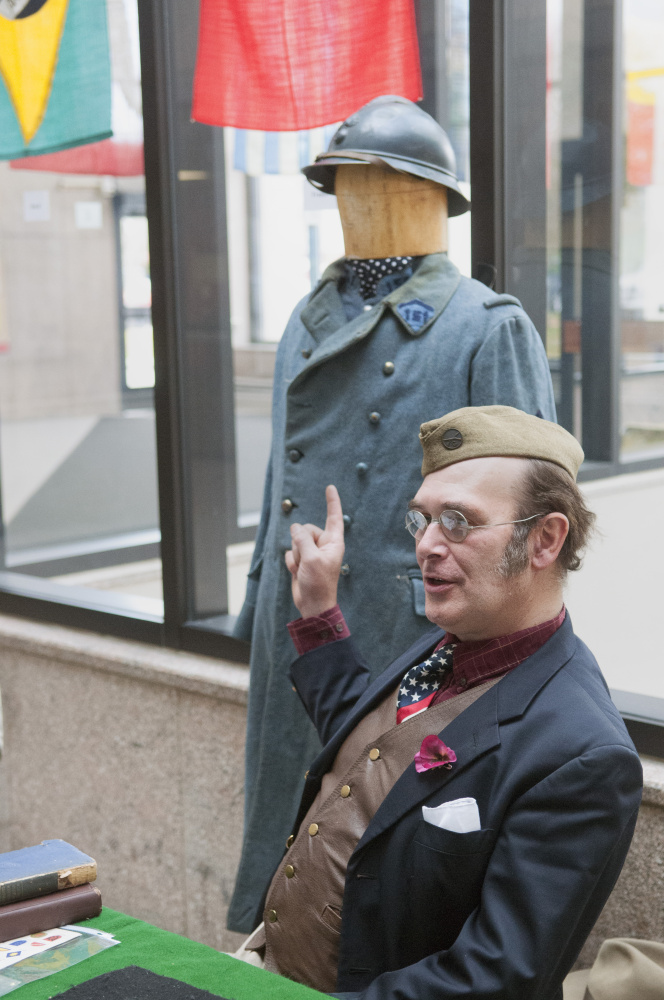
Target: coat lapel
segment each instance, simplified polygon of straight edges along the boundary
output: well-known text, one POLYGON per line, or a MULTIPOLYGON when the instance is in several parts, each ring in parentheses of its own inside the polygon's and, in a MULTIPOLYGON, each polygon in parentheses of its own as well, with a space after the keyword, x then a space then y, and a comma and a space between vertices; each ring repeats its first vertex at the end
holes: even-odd
MULTIPOLYGON (((450 770, 441 767, 419 774, 412 763, 396 783, 377 811, 355 850, 360 850, 408 812, 464 771, 480 756, 500 744, 500 723, 522 716, 535 696, 550 679, 573 655, 576 641, 568 614, 563 625, 541 648, 515 668, 466 709, 437 735, 456 753, 457 761, 450 770)), ((392 683, 396 682, 396 674, 391 674, 392 683)))
POLYGON ((409 766, 396 783, 377 811, 357 846, 359 850, 427 798, 451 781, 462 771, 472 764, 476 758, 500 744, 496 690, 500 685, 494 685, 475 702, 467 708, 437 735, 456 752, 457 761, 450 770, 439 768, 421 773, 416 772, 414 763, 409 766))
POLYGON ((311 766, 309 773, 311 778, 322 777, 331 766, 342 743, 362 718, 378 705, 410 667, 422 661, 438 644, 445 632, 436 626, 424 635, 380 674, 356 703, 340 729, 326 745, 311 766))
POLYGON ((300 313, 300 319, 315 341, 316 346, 306 364, 290 383, 294 386, 314 368, 366 337, 377 325, 386 311, 391 310, 406 332, 413 337, 421 337, 446 307, 460 283, 460 272, 445 254, 432 254, 425 257, 411 278, 379 302, 367 313, 362 312, 351 321, 347 320, 342 300, 338 290, 338 284, 345 271, 343 259, 332 264, 325 271, 318 286, 300 313), (418 302, 431 312, 425 322, 413 326, 408 321, 408 312, 400 311, 400 306, 418 302))

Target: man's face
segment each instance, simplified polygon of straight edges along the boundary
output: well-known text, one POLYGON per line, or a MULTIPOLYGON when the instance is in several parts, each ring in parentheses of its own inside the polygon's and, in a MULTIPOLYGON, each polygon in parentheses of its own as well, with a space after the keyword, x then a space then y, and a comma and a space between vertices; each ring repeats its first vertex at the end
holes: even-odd
MULTIPOLYGON (((514 527, 508 524, 484 530, 470 531, 463 542, 450 542, 435 520, 416 543, 416 556, 423 575, 426 598, 426 615, 433 622, 465 640, 491 638, 517 631, 524 625, 532 596, 529 592, 534 584, 529 566, 519 574, 507 578, 500 570, 501 561, 514 527)), ((427 476, 411 505, 435 519, 445 509, 462 512, 471 526, 511 521, 517 518, 515 492, 525 472, 525 460, 516 458, 478 458, 457 463, 427 476)))

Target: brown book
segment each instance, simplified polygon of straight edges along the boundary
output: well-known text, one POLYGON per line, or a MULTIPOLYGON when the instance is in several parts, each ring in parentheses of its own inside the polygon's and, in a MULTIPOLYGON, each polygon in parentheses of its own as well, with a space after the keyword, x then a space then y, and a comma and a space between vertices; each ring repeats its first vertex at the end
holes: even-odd
POLYGON ((8 904, 0 907, 0 942, 5 942, 34 933, 59 927, 100 915, 102 904, 100 890, 91 884, 86 884, 63 890, 39 897, 8 904))

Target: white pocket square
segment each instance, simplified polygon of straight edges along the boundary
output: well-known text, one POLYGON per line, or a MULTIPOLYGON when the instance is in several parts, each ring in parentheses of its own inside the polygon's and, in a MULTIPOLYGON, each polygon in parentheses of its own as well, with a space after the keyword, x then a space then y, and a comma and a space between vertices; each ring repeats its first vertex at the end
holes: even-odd
POLYGON ((476 800, 472 798, 462 798, 444 803, 436 807, 422 806, 422 814, 425 821, 441 829, 458 833, 467 833, 481 830, 481 825, 479 811, 476 800))

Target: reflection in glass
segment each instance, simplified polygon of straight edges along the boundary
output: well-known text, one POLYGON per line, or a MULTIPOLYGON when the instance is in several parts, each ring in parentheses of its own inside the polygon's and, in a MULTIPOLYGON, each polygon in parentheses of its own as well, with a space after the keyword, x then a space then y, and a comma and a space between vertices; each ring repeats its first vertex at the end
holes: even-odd
POLYGON ((0 163, 0 340, 7 348, 0 356, 0 452, 7 569, 68 585, 142 598, 144 611, 162 613, 154 414, 149 387, 154 384, 147 229, 141 160, 142 128, 136 0, 108 4, 111 45, 113 140, 98 151, 99 171, 95 175, 77 172, 76 149, 68 151, 67 172, 45 171, 36 156, 28 170, 0 163))
POLYGON ((664 6, 656 0, 625 0, 623 9, 624 27, 624 114, 625 186, 621 220, 620 296, 622 345, 622 454, 625 459, 664 453, 664 250, 662 226, 664 218, 664 6))

